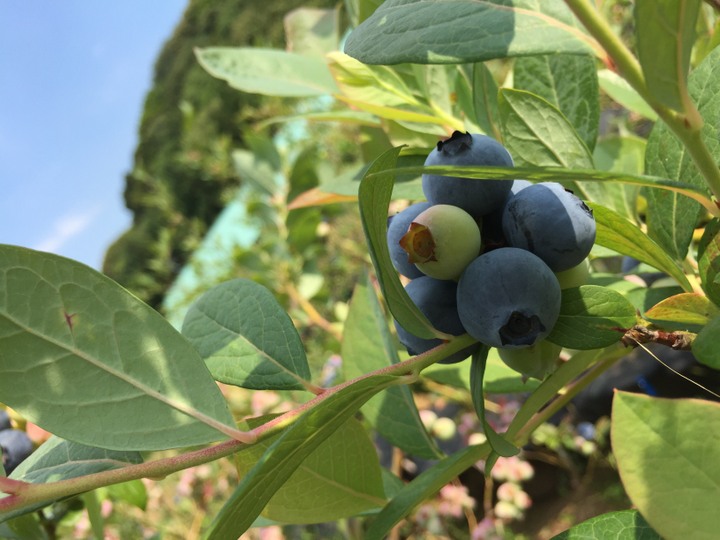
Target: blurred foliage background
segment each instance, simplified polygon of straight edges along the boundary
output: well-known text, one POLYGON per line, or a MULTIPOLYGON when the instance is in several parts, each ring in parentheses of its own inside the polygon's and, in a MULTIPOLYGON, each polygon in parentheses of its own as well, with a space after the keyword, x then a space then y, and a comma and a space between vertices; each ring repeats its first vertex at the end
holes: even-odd
POLYGON ((159 308, 167 290, 222 210, 245 181, 232 166, 232 149, 248 148, 244 130, 259 120, 288 113, 288 104, 279 99, 237 92, 224 82, 210 76, 198 63, 194 53, 194 47, 214 45, 272 47, 284 48, 283 17, 298 6, 333 7, 333 0, 276 0, 264 3, 259 10, 256 2, 225 0, 191 0, 180 23, 159 54, 155 67, 153 87, 147 95, 139 128, 139 137, 132 170, 126 175, 125 203, 133 215, 132 226, 108 248, 102 270, 155 308, 159 308))

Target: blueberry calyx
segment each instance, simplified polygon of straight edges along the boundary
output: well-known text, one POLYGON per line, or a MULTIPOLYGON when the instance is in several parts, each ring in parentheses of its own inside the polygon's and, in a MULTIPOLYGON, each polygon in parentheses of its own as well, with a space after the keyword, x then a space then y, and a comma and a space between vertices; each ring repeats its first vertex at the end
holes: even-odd
POLYGON ((469 150, 472 145, 472 137, 470 133, 466 132, 454 131, 451 137, 443 141, 439 141, 437 144, 438 151, 446 153, 450 155, 456 155, 469 150))
POLYGON ((400 240, 400 246, 408 253, 408 261, 412 263, 422 263, 430 261, 437 261, 435 254, 435 243, 431 231, 427 226, 412 221, 409 227, 408 231, 400 240))
POLYGON ((502 345, 531 345, 536 341, 538 334, 544 332, 545 328, 538 316, 534 315, 528 316, 521 312, 517 311, 513 311, 508 318, 507 322, 498 331, 502 345))

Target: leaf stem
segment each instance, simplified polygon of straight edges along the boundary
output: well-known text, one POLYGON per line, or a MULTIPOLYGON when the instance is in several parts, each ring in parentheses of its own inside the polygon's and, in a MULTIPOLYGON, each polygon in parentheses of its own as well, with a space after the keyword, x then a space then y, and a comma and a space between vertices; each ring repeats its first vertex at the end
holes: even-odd
POLYGON ((695 106, 689 98, 684 101, 685 114, 680 114, 665 106, 656 100, 648 88, 639 62, 598 12, 589 0, 565 0, 568 6, 591 34, 605 49, 615 65, 618 71, 652 108, 684 145, 706 182, 716 200, 720 200, 720 169, 703 140, 701 134, 703 120, 695 106))

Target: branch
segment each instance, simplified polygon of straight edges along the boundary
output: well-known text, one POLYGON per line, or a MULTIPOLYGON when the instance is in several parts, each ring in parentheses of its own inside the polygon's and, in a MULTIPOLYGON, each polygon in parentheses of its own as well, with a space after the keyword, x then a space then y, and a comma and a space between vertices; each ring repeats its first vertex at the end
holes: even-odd
POLYGON ((654 330, 642 325, 636 325, 627 329, 618 328, 618 330, 624 332, 621 342, 627 347, 636 347, 642 344, 655 343, 670 347, 676 350, 691 350, 693 341, 696 335, 689 332, 667 332, 660 330, 654 330))

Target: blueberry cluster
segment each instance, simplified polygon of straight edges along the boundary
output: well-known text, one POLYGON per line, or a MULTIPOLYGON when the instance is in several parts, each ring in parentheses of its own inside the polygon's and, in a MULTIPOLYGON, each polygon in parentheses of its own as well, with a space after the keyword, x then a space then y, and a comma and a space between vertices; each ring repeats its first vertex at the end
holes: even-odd
MULTIPOLYGON (((561 286, 556 275, 584 264, 595 240, 595 222, 591 211, 579 198, 559 184, 551 182, 533 183, 523 180, 477 180, 424 173, 421 184, 427 201, 414 204, 392 217, 388 225, 387 238, 391 259, 397 271, 411 280, 406 287, 407 293, 436 329, 451 335, 469 334, 482 343, 503 350, 530 348, 545 338, 553 329, 560 312, 561 286)), ((449 139, 439 142, 426 159, 425 166, 513 166, 513 159, 501 143, 485 135, 456 132, 449 139)), ((410 354, 420 354, 439 344, 440 340, 420 339, 395 323, 399 338, 410 354)), ((445 361, 460 362, 474 351, 466 350, 445 361)))
POLYGON ((2 464, 6 474, 8 475, 23 461, 33 452, 33 446, 32 442, 24 431, 13 429, 8 415, 5 410, 0 409, 0 453, 2 453, 2 464))

